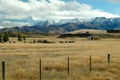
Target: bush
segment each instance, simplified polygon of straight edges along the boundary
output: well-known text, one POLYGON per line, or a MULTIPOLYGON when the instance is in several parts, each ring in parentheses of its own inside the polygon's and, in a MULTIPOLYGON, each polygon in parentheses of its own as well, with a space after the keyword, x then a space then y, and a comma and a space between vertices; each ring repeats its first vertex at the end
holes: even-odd
POLYGON ((42 41, 41 40, 37 40, 38 43, 42 43, 42 41))
POLYGON ((24 35, 23 38, 24 42, 26 39, 26 37, 24 35))
POLYGON ((11 41, 8 42, 11 43, 11 41))
POLYGON ((59 41, 59 43, 65 43, 63 41, 59 41))
POLYGON ((7 32, 6 32, 3 37, 3 41, 5 42, 9 41, 9 36, 7 32))
POLYGON ((16 43, 16 41, 13 41, 13 43, 16 43))
POLYGON ((42 43, 48 43, 48 41, 47 40, 43 40, 42 43))
POLYGON ((56 42, 51 42, 47 40, 38 40, 35 42, 42 43, 54 43, 56 42))
POLYGON ((33 40, 33 43, 36 43, 36 40, 33 40))
POLYGON ((21 33, 18 33, 17 38, 18 36, 18 41, 22 41, 22 37, 21 33))

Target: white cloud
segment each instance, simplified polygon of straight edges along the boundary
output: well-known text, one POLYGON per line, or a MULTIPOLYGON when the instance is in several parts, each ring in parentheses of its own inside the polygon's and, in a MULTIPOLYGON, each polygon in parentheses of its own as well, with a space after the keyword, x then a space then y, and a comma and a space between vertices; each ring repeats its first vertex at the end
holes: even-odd
MULTIPOLYGON (((72 1, 66 2, 62 0, 48 0, 50 1, 46 0, 29 0, 28 2, 24 2, 20 0, 0 0, 0 16, 1 14, 0 18, 2 18, 2 20, 15 19, 19 20, 24 19, 28 19, 29 17, 33 17, 31 18, 35 20, 48 19, 68 19, 73 18, 90 17, 118 17, 118 15, 113 14, 99 10, 91 8, 93 7, 87 4, 83 4, 79 3, 76 1, 72 1)), ((9 21, 8 20, 7 24, 2 25, 3 26, 19 26, 17 25, 21 26, 25 24, 26 23, 21 22, 15 23, 14 21, 12 24, 12 22, 8 24, 9 21)), ((0 21, 0 26, 1 26, 1 22, 0 21)))
POLYGON ((0 26, 0 29, 4 28, 4 26, 0 26))
POLYGON ((0 28, 9 27, 13 27, 17 26, 22 27, 20 26, 27 25, 28 26, 32 24, 25 22, 15 22, 7 21, 8 20, 0 22, 0 28))

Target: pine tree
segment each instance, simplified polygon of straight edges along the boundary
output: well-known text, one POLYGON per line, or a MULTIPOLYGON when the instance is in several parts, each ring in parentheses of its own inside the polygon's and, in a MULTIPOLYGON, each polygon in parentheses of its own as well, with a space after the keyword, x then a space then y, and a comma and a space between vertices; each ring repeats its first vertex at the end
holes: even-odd
POLYGON ((0 32, 0 42, 2 42, 2 34, 0 32))
POLYGON ((9 41, 9 36, 7 32, 3 35, 3 41, 5 42, 9 41))
POLYGON ((18 33, 17 38, 18 36, 18 41, 22 41, 22 37, 21 33, 18 33))

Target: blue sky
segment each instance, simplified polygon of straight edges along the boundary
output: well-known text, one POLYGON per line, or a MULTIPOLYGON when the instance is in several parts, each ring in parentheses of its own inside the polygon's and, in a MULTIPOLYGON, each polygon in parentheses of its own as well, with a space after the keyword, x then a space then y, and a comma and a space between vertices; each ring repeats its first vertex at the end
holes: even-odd
MULTIPOLYGON (((104 10, 104 11, 116 14, 120 14, 120 12, 117 11, 120 11, 120 0, 77 0, 78 2, 88 4, 92 6, 94 8, 104 10), (117 1, 119 2, 116 2, 117 1)), ((68 1, 70 0, 65 0, 68 1)))
POLYGON ((59 20, 62 19, 84 18, 99 17, 113 18, 111 17, 120 17, 120 0, 0 0, 0 28, 5 27, 23 26, 24 25, 31 25, 34 23, 32 22, 51 19, 59 20))
MULTIPOLYGON (((86 4, 91 5, 94 9, 98 9, 108 12, 115 14, 116 14, 120 15, 120 0, 76 0, 77 2, 86 4)), ((65 0, 63 1, 67 1, 67 2, 72 0, 65 0)))

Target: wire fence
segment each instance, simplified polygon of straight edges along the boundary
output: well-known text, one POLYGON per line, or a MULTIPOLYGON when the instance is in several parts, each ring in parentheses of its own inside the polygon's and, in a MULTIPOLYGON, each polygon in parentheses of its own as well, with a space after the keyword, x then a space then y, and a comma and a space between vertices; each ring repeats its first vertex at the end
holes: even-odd
MULTIPOLYGON (((17 76, 18 79, 16 80, 22 80, 18 78, 24 77, 23 78, 25 79, 23 80, 27 80, 28 77, 30 76, 30 79, 29 80, 57 80, 59 77, 59 80, 68 80, 72 77, 70 76, 75 73, 76 74, 78 73, 76 72, 81 72, 81 73, 86 71, 87 72, 91 72, 95 70, 96 68, 94 67, 99 67, 94 65, 94 64, 98 64, 95 61, 95 60, 92 55, 90 55, 88 60, 83 66, 83 62, 79 60, 78 62, 81 64, 75 63, 73 62, 75 61, 70 58, 72 57, 66 57, 65 61, 63 61, 67 64, 62 65, 62 66, 58 64, 61 62, 56 61, 57 65, 58 63, 57 67, 59 68, 56 68, 56 65, 54 68, 54 63, 53 61, 53 65, 48 66, 44 66, 47 64, 43 64, 46 62, 42 59, 39 59, 38 64, 37 63, 38 67, 35 67, 39 69, 36 69, 36 72, 33 68, 33 74, 34 72, 36 76, 34 77, 35 76, 31 77, 30 75, 31 73, 29 72, 30 68, 29 70, 28 68, 28 72, 23 70, 18 70, 17 74, 13 71, 13 75, 16 74, 16 76, 13 77, 16 77, 17 76), (26 74, 24 76, 20 74, 19 75, 19 71, 24 71, 22 72, 26 74), (79 66, 81 66, 80 69, 76 68, 74 68, 79 66), (28 74, 29 76, 27 76, 28 74)), ((1 80, 9 80, 9 76, 7 75, 9 72, 9 70, 7 70, 9 66, 5 65, 8 64, 6 61, 2 61, 1 66, 1 70, 2 68, 1 72, 2 76, 1 74, 1 80)), ((105 61, 109 66, 111 63, 111 56, 109 53, 106 58, 106 61, 105 61)), ((11 64, 13 63, 8 63, 11 64)), ((20 67, 15 67, 18 68, 20 67)), ((113 57, 112 59, 114 59, 113 57)), ((23 64, 24 66, 24 63, 23 64)))

